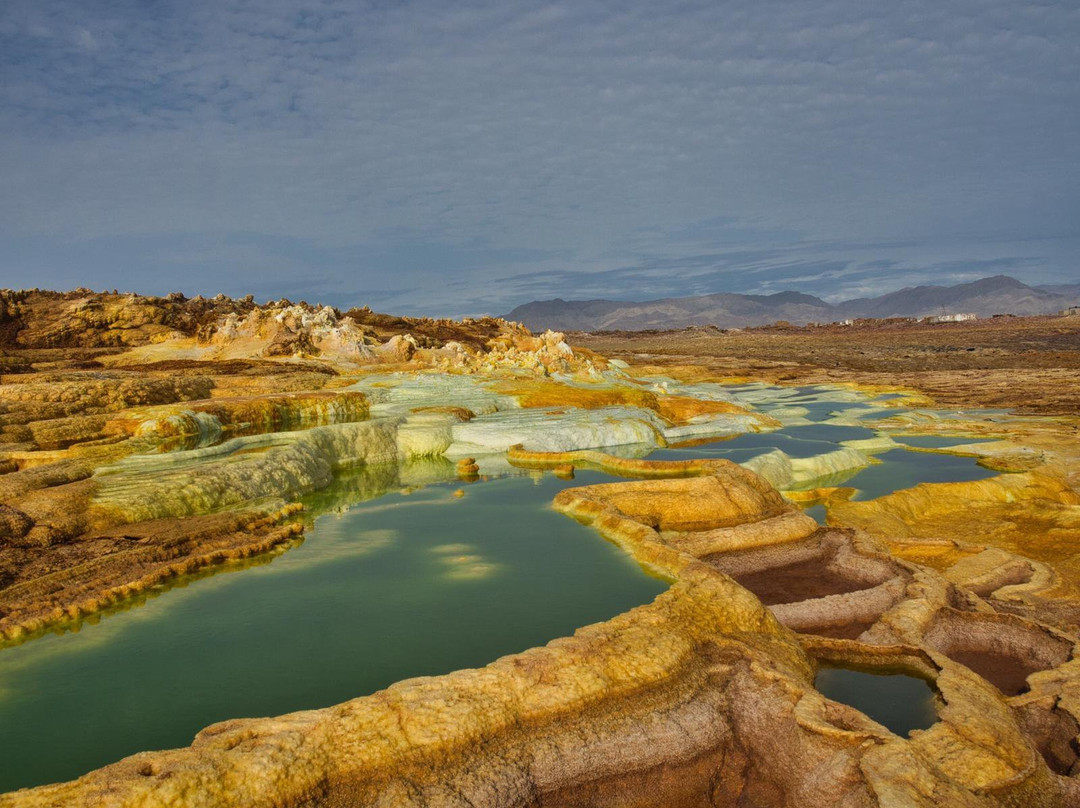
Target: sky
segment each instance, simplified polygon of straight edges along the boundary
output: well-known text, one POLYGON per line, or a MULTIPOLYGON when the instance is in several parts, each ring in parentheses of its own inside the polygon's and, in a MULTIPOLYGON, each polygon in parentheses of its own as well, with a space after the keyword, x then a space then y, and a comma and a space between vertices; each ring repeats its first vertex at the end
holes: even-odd
POLYGON ((926 283, 950 284, 1003 273, 1033 284, 1080 283, 1080 4, 979 0, 777 0, 498 2, 213 0, 3 0, 0 11, 0 286, 253 295, 437 316, 500 314, 533 299, 642 299, 719 292, 804 291, 834 301, 926 283))

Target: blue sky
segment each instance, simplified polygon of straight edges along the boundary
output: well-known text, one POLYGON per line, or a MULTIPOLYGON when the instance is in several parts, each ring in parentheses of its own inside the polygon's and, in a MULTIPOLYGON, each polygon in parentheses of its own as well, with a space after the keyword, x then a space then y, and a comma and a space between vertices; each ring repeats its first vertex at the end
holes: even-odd
POLYGON ((721 291, 770 292, 791 288, 834 299, 880 293, 923 282, 952 283, 1003 272, 1032 283, 1080 282, 1080 5, 992 0, 618 2, 228 2, 69 2, 6 0, 0 9, 0 286, 124 288, 150 293, 252 294, 438 315, 501 313, 530 299, 594 297, 637 299, 721 291))

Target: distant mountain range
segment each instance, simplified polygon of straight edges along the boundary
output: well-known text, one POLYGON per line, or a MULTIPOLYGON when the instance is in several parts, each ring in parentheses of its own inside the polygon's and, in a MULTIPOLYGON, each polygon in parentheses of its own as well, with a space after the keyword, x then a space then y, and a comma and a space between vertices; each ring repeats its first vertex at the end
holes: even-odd
POLYGON ((533 331, 547 328, 563 331, 674 329, 695 325, 713 325, 720 328, 744 327, 767 324, 782 320, 801 325, 811 322, 830 322, 854 318, 925 317, 950 313, 973 313, 983 318, 996 314, 1030 315, 1054 313, 1067 307, 1080 304, 1080 285, 1029 286, 1009 276, 995 276, 949 287, 931 285, 907 288, 877 297, 852 299, 834 305, 811 295, 790 291, 767 295, 725 293, 637 302, 598 300, 567 301, 560 299, 527 303, 512 310, 505 318, 523 323, 533 331))

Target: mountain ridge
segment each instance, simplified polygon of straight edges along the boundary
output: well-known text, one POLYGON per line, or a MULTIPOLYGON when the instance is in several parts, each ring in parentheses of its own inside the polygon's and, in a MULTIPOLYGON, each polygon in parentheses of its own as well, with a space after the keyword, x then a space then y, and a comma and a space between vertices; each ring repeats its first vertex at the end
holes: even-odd
POLYGON ((516 307, 505 318, 520 322, 532 330, 552 329, 566 331, 626 330, 666 329, 708 325, 724 328, 763 325, 782 320, 801 325, 811 322, 828 322, 859 318, 924 317, 944 314, 973 313, 981 317, 1002 314, 1024 315, 1049 314, 1080 303, 1080 285, 1063 284, 1041 287, 1028 285, 1010 276, 998 275, 951 286, 927 285, 908 287, 874 297, 853 298, 833 305, 813 295, 790 290, 764 295, 722 292, 703 295, 663 298, 638 302, 601 299, 533 301, 516 307))

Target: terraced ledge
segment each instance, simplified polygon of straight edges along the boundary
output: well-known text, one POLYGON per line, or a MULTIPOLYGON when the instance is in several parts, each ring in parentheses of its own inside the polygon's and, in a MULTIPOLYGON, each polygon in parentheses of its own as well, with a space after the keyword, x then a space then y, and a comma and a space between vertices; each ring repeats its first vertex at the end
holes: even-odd
POLYGON ((0 646, 27 640, 44 631, 60 627, 122 603, 169 582, 214 567, 221 567, 266 554, 290 544, 303 532, 301 523, 292 518, 301 507, 293 504, 274 512, 245 511, 180 519, 147 520, 136 525, 94 532, 81 538, 78 548, 61 554, 61 559, 38 556, 27 558, 22 569, 25 580, 0 591, 0 646))
POLYGON ((1033 569, 1023 580, 1002 581, 1021 586, 1034 594, 1065 597, 1075 601, 1080 594, 1080 560, 1075 549, 1080 538, 1080 497, 1068 482, 1064 470, 1046 464, 1035 471, 1010 474, 977 481, 922 485, 868 501, 836 501, 829 506, 829 522, 855 527, 896 544, 897 551, 921 563, 933 563, 936 543, 943 539, 965 544, 968 550, 958 551, 959 544, 952 545, 952 559, 994 547, 1039 563, 1052 565, 1053 573, 1033 569), (925 552, 919 553, 918 545, 925 544, 925 552))
POLYGON ((632 478, 657 479, 701 476, 709 474, 718 468, 729 468, 731 464, 723 460, 653 461, 636 458, 619 457, 597 450, 581 450, 561 452, 532 451, 524 449, 523 444, 515 444, 508 449, 506 456, 511 465, 519 468, 556 470, 577 467, 597 470, 617 476, 632 478))
MULTIPOLYGON (((795 635, 749 591, 712 563, 732 548, 732 535, 767 535, 773 526, 786 525, 771 546, 813 541, 832 532, 792 518, 794 511, 760 476, 720 460, 703 476, 635 481, 568 489, 556 497, 556 508, 592 526, 672 585, 651 603, 538 648, 503 658, 483 668, 400 682, 377 694, 332 707, 265 719, 227 721, 204 729, 187 749, 136 755, 71 782, 0 796, 0 806, 325 806, 671 806, 732 805, 1073 806, 1080 797, 1077 781, 1054 772, 1029 738, 1032 728, 1050 727, 1038 705, 1021 714, 986 679, 917 641, 870 642, 795 635), (912 670, 932 680, 940 694, 939 721, 930 729, 903 740, 855 710, 824 698, 811 687, 817 659, 912 670)), ((950 586, 935 573, 907 565, 907 579, 939 584, 943 594, 950 586)), ((887 563, 873 547, 853 544, 849 551, 876 564, 887 563)), ((1044 674, 1063 682, 1061 664, 1044 674)))

